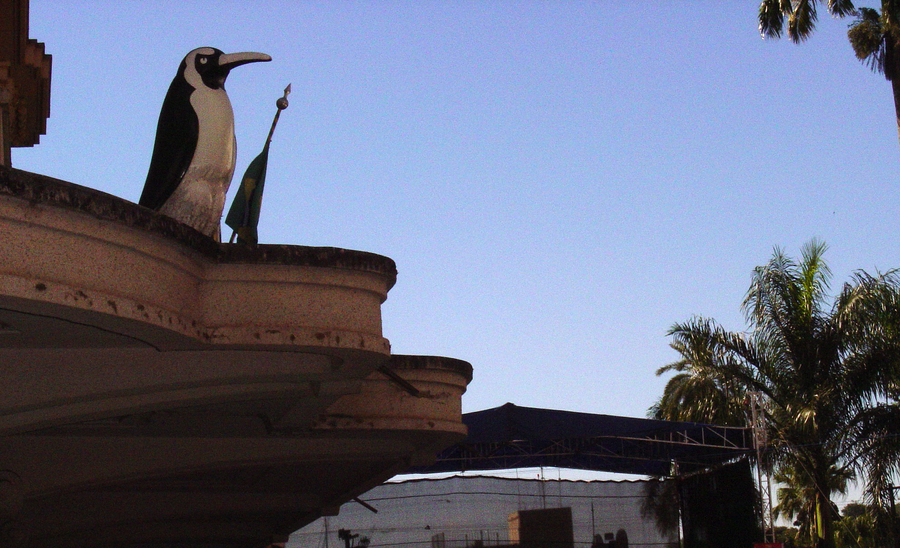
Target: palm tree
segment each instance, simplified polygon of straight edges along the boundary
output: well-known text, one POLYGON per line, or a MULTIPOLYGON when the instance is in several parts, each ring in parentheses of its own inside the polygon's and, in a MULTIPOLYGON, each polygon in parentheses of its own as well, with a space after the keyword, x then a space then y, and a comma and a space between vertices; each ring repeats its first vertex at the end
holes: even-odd
MULTIPOLYGON (((775 472, 773 479, 783 486, 778 489, 777 497, 779 502, 774 508, 775 517, 784 516, 791 520, 797 519, 792 523, 799 528, 798 539, 804 542, 811 542, 815 541, 816 509, 814 505, 816 486, 809 484, 806 475, 789 466, 782 466, 775 472)), ((829 484, 833 492, 845 494, 847 490, 848 482, 853 479, 852 472, 833 470, 829 480, 829 484)), ((834 519, 838 519, 838 509, 832 504, 831 512, 834 519)))
MULTIPOLYGON (((856 18, 848 30, 848 38, 857 58, 891 82, 895 108, 895 117, 900 137, 900 0, 881 0, 881 11, 871 8, 855 8, 851 0, 828 0, 826 4, 827 10, 834 17, 841 18, 854 14, 856 18)), ((817 19, 817 0, 762 0, 759 9, 759 30, 762 36, 768 38, 779 38, 786 27, 788 38, 795 43, 805 41, 814 30, 817 19)))
POLYGON ((869 464, 859 452, 863 447, 860 436, 877 426, 868 415, 877 402, 897 404, 895 389, 900 367, 899 280, 894 272, 873 276, 859 271, 830 304, 828 294, 831 274, 824 260, 825 244, 814 240, 803 247, 801 262, 795 262, 777 248, 768 264, 755 269, 742 307, 751 330, 746 333, 730 333, 710 319, 698 318, 671 327, 672 345, 683 359, 659 371, 675 370, 689 376, 674 383, 651 410, 659 418, 688 417, 714 419, 718 413, 735 418, 740 414, 733 409, 753 391, 764 396, 773 459, 778 469, 795 471, 794 487, 804 488, 814 520, 817 546, 834 547, 832 504, 830 498, 836 487, 836 479, 849 476, 869 464), (717 404, 726 408, 712 412, 703 392, 698 391, 696 398, 678 388, 693 385, 716 387, 717 404))
POLYGON ((895 115, 898 128, 898 135, 900 135, 900 3, 896 0, 882 0, 881 11, 870 8, 860 8, 856 13, 857 18, 850 26, 848 33, 849 40, 857 58, 875 71, 884 75, 887 80, 891 82, 895 107, 895 115))

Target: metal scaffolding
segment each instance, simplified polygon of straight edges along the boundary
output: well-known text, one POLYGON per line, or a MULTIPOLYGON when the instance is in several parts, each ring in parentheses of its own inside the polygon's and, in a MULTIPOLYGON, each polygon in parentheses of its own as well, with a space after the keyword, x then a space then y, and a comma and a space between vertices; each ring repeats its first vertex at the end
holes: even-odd
POLYGON ((463 420, 469 428, 469 437, 440 454, 433 465, 414 470, 421 473, 507 469, 544 466, 658 476, 671 476, 676 462, 680 474, 688 474, 746 457, 754 452, 752 430, 744 428, 610 416, 518 407, 511 403, 498 408, 464 415, 463 420))

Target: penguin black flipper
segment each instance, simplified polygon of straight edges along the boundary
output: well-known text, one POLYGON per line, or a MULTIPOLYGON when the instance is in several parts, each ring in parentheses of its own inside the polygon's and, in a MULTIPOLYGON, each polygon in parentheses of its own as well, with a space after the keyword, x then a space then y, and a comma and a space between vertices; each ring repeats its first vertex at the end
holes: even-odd
MULTIPOLYGON (((195 152, 199 127, 199 119, 187 99, 195 89, 184 79, 176 77, 171 84, 164 101, 159 118, 155 143, 147 178, 138 204, 158 211, 177 188, 189 166, 195 152)), ((178 74, 183 74, 186 64, 182 62, 178 74)))

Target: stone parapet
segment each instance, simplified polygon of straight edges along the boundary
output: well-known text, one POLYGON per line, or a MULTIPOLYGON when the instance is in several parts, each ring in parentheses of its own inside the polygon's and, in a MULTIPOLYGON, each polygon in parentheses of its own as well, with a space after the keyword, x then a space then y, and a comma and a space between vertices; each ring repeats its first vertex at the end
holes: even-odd
POLYGON ((275 245, 248 246, 218 243, 187 226, 145 208, 107 194, 38 175, 0 168, 0 231, 6 236, 0 248, 0 297, 10 309, 23 308, 22 312, 40 314, 51 310, 53 316, 90 317, 102 329, 160 349, 190 349, 201 345, 351 350, 389 354, 389 342, 382 337, 380 307, 396 278, 396 267, 390 259, 372 254, 341 249, 275 245))

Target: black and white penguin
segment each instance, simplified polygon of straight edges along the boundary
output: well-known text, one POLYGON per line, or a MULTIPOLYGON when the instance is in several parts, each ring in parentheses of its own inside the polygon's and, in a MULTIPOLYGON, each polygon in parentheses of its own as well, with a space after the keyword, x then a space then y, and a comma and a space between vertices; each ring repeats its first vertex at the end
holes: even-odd
POLYGON ((148 174, 139 203, 189 225, 218 240, 225 199, 234 172, 236 151, 233 110, 224 85, 230 70, 236 66, 253 62, 270 61, 271 57, 265 54, 252 52, 226 54, 216 48, 204 47, 189 52, 182 62, 165 98, 159 118, 156 138, 148 174))

